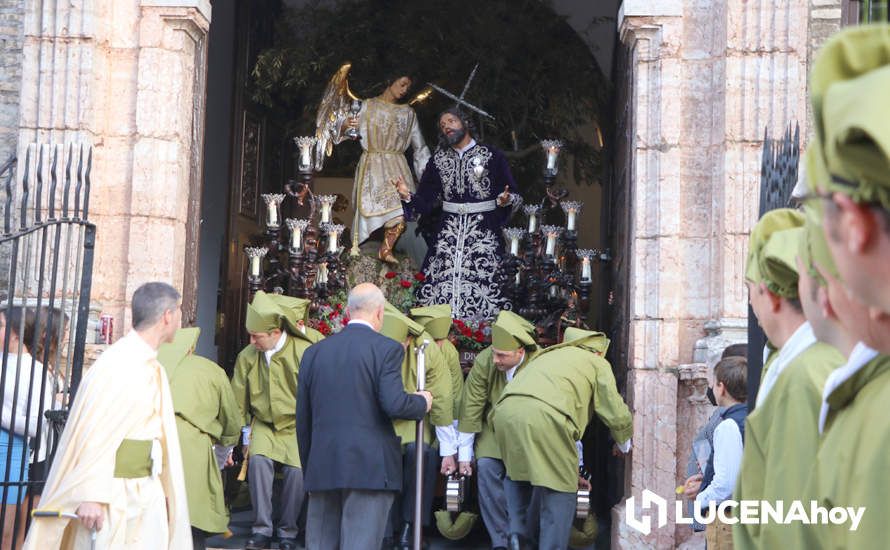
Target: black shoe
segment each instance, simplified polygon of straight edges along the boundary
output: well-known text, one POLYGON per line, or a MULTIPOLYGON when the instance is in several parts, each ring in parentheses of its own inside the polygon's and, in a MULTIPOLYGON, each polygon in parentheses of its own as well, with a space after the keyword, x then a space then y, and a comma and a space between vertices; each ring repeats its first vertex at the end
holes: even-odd
POLYGON ((248 539, 245 544, 245 549, 250 550, 261 550, 266 549, 269 545, 270 541, 270 537, 261 534, 253 533, 248 539))
POLYGON ((297 547, 297 542, 295 538, 279 538, 278 546, 279 550, 296 550, 298 546, 297 547))

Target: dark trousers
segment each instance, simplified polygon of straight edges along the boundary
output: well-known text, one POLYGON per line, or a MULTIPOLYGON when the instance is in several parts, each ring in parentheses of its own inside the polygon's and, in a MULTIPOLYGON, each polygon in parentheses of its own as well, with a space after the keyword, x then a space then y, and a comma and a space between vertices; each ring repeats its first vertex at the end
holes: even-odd
POLYGON ((381 547, 388 512, 393 501, 394 493, 389 491, 353 490, 314 491, 310 494, 307 522, 306 548, 312 550, 345 550, 362 549, 375 550, 381 547))
POLYGON ((193 545, 193 550, 206 550, 206 539, 212 534, 192 526, 191 529, 193 545))
POLYGON ((529 513, 535 491, 540 495, 539 543, 538 550, 564 550, 568 546, 576 505, 576 493, 570 493, 555 491, 545 487, 532 486, 529 482, 517 482, 505 477, 504 486, 511 534, 515 533, 530 539, 536 530, 529 513))
MULTIPOLYGON (((416 488, 415 465, 416 447, 414 443, 408 443, 405 448, 403 456, 403 479, 402 492, 397 494, 390 513, 389 528, 390 534, 397 529, 401 523, 413 523, 414 519, 415 495, 416 488)), ((433 495, 440 464, 438 452, 429 445, 423 444, 424 464, 422 483, 422 525, 427 526, 431 525, 433 495)))
POLYGON ((507 547, 509 532, 506 501, 504 491, 505 467, 503 461, 493 458, 484 457, 477 460, 477 480, 479 497, 478 501, 481 514, 493 547, 507 547))
MULTIPOLYGON (((273 536, 272 503, 273 486, 275 471, 275 462, 267 457, 260 455, 252 455, 249 459, 248 468, 250 497, 255 514, 255 519, 252 529, 253 533, 269 537, 273 536)), ((286 465, 282 465, 283 482, 280 495, 281 507, 280 522, 277 531, 278 538, 296 538, 298 534, 298 520, 305 494, 303 486, 303 477, 301 469, 286 465)))

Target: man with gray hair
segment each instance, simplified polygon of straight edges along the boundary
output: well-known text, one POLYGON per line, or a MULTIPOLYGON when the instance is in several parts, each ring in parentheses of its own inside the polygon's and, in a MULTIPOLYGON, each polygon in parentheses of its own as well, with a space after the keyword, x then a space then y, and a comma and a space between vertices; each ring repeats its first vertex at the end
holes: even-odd
POLYGON ((90 547, 90 531, 97 531, 95 548, 126 548, 191 549, 192 542, 179 443, 172 400, 165 371, 157 361, 157 348, 164 343, 171 342, 181 322, 180 294, 167 283, 153 282, 139 286, 132 298, 133 330, 102 353, 84 377, 76 396, 43 492, 41 507, 47 510, 76 514, 80 521, 36 517, 33 522, 24 546, 29 549, 90 547))
POLYGON ((310 493, 307 523, 307 548, 380 549, 389 510, 396 494, 402 487, 402 465, 401 446, 393 427, 392 418, 418 420, 431 409, 432 397, 429 392, 405 393, 400 370, 405 351, 398 343, 378 333, 383 323, 385 300, 380 288, 365 282, 353 288, 348 297, 347 308, 351 321, 341 332, 311 346, 303 355, 297 401, 297 433, 306 489, 310 493))

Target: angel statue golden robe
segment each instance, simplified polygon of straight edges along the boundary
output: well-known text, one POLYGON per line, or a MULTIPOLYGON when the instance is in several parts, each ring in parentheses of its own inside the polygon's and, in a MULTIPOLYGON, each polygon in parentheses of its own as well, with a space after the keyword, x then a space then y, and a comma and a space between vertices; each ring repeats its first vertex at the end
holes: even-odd
POLYGON ((384 226, 384 235, 378 254, 380 260, 391 263, 398 263, 391 251, 406 227, 400 197, 389 181, 401 178, 414 190, 414 179, 405 154, 409 147, 413 150, 414 175, 420 178, 430 156, 430 152, 421 133, 415 112, 409 105, 397 103, 405 97, 413 82, 411 76, 399 76, 387 83, 386 89, 377 97, 364 100, 356 117, 350 116, 347 109, 354 99, 346 82, 349 67, 347 63, 333 77, 319 107, 317 135, 318 141, 316 166, 320 167, 323 155, 330 154, 332 144, 339 143, 347 137, 344 127, 356 128, 363 151, 356 169, 352 198, 356 209, 352 230, 352 255, 358 255, 360 245, 376 230, 384 226))

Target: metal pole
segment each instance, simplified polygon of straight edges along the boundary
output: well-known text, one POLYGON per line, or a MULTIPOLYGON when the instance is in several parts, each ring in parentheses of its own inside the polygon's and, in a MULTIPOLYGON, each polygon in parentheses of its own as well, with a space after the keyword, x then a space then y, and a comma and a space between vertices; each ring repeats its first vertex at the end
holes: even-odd
MULTIPOLYGON (((422 501, 423 485, 424 431, 424 416, 416 423, 415 446, 415 488, 413 534, 413 550, 421 550, 422 520, 422 501)), ((425 350, 431 341, 425 339, 422 344, 416 348, 417 358, 417 391, 423 391, 425 387, 425 350)))

